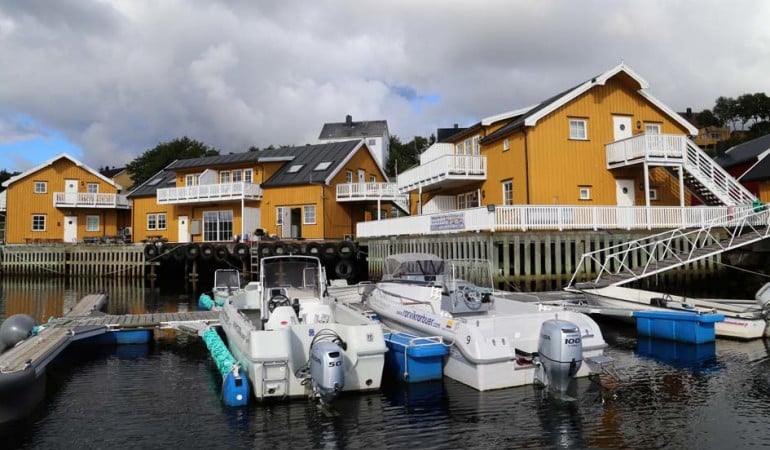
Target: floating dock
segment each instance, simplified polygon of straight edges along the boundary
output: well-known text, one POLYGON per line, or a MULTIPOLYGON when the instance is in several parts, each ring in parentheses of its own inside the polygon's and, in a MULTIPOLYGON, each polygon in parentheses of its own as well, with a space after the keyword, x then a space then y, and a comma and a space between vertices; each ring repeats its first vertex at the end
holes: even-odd
POLYGON ((41 400, 44 394, 43 384, 46 367, 72 342, 95 337, 114 337, 110 342, 122 342, 115 336, 127 331, 146 330, 176 328, 186 323, 203 323, 207 325, 219 325, 218 313, 210 311, 127 315, 102 315, 98 312, 107 300, 106 294, 92 294, 84 297, 68 312, 62 318, 54 319, 37 327, 36 333, 0 354, 0 422, 18 419, 28 413, 32 406, 41 400), (34 398, 20 397, 21 393, 30 393, 34 398))

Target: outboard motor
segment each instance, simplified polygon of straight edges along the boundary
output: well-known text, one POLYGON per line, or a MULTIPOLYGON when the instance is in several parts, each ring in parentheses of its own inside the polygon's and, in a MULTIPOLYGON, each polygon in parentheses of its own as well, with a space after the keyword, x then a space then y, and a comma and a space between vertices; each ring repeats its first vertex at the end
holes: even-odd
POLYGON ((320 398, 322 403, 329 403, 335 399, 344 386, 344 371, 342 353, 340 346, 332 342, 320 342, 312 345, 310 358, 311 362, 310 369, 312 390, 315 395, 320 398))
POLYGON ((0 326, 0 354, 7 348, 10 348, 28 337, 35 325, 34 319, 28 315, 24 314, 16 314, 7 318, 0 326))
POLYGON ((770 318, 770 282, 763 285, 755 294, 755 299, 761 308, 763 316, 766 319, 770 318))
POLYGON ((539 363, 537 367, 536 379, 544 385, 561 393, 565 393, 570 383, 582 365, 583 354, 580 330, 574 323, 564 320, 552 319, 542 323, 538 347, 539 363))

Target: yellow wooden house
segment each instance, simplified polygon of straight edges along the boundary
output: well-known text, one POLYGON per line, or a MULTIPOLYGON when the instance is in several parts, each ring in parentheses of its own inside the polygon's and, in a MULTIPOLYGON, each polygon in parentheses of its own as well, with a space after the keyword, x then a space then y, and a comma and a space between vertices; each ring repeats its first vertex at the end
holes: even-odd
POLYGON ((175 161, 127 195, 133 201, 132 224, 135 241, 163 239, 173 242, 230 242, 263 234, 286 239, 340 239, 354 234, 356 223, 375 216, 381 217, 381 211, 395 204, 406 210, 406 196, 397 193, 363 139, 340 142, 265 150, 182 160, 175 161))
POLYGON ((748 202, 752 196, 689 139, 699 132, 693 125, 648 92, 648 83, 624 63, 560 93, 540 103, 483 119, 470 127, 439 130, 439 141, 421 155, 419 165, 398 175, 397 184, 400 192, 412 194, 412 214, 426 214, 488 205, 687 206, 695 202, 713 205, 733 205, 748 202))
POLYGON ((73 243, 117 237, 128 224, 129 214, 129 203, 125 195, 120 194, 121 186, 64 152, 33 168, 11 178, 3 183, 5 200, 6 222, 5 239, 7 244, 54 242, 73 243))

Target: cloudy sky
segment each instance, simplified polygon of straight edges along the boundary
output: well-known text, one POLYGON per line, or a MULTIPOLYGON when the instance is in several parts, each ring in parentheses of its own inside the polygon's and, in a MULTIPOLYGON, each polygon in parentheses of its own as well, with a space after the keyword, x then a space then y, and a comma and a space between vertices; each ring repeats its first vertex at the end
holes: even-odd
POLYGON ((159 143, 186 135, 226 152, 241 152, 252 146, 314 143, 324 122, 341 122, 348 113, 356 120, 388 120, 390 132, 408 141, 414 135, 429 136, 438 127, 473 124, 481 118, 536 103, 623 61, 650 83, 650 92, 675 110, 712 108, 715 97, 770 90, 770 1, 681 0, 618 1, 516 0, 459 1, 443 0, 260 1, 256 0, 28 0, 0 2, 0 170, 25 170, 64 150, 92 167, 121 166, 159 143))

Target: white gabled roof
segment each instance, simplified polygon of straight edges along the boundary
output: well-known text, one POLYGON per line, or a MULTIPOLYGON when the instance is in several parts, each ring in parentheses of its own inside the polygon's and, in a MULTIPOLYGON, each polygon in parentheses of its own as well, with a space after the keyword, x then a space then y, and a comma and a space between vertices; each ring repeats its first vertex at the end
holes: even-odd
POLYGON ((673 110, 651 95, 646 90, 649 86, 648 82, 629 67, 621 62, 621 63, 598 76, 579 85, 566 93, 540 110, 526 118, 524 122, 524 126, 535 126, 539 120, 576 98, 587 91, 595 85, 603 85, 611 78, 621 72, 623 72, 634 80, 639 84, 639 88, 637 92, 689 131, 693 135, 697 135, 698 131, 695 127, 673 110))
POLYGON ((1 184, 2 186, 7 188, 11 184, 51 165, 56 161, 63 158, 70 160, 75 165, 84 169, 119 190, 123 188, 113 181, 66 153, 62 153, 30 169, 10 178, 1 184))
POLYGON ((492 124, 501 120, 504 120, 523 115, 537 106, 537 104, 526 107, 502 113, 484 118, 482 118, 481 123, 482 126, 488 126, 492 124))

